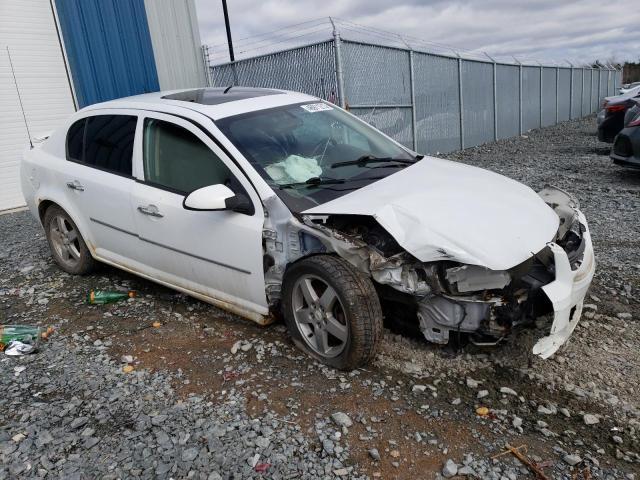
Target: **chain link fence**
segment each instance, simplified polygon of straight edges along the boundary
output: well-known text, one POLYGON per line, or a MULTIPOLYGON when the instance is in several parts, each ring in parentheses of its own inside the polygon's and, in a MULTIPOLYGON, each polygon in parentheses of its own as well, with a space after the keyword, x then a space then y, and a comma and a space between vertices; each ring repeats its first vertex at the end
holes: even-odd
POLYGON ((232 85, 285 89, 303 92, 341 105, 406 146, 422 153, 444 153, 518 135, 532 129, 550 125, 596 112, 605 97, 616 94, 621 84, 622 72, 610 66, 576 66, 571 63, 547 65, 514 59, 496 59, 473 52, 441 52, 447 47, 422 44, 419 40, 386 33, 364 33, 345 22, 341 30, 332 20, 332 30, 326 39, 225 64, 211 65, 206 46, 203 50, 205 60, 210 68, 209 85, 221 87, 232 85))

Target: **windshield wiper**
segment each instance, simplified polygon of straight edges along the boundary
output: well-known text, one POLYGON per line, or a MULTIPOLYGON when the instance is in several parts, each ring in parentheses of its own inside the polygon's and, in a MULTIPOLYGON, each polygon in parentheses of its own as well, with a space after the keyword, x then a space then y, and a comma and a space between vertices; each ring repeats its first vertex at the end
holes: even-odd
POLYGON ((346 179, 340 179, 325 177, 312 177, 303 182, 297 182, 279 185, 279 189, 293 188, 303 186, 314 186, 332 184, 340 184, 345 183, 346 179))
POLYGON ((421 159, 416 156, 415 160, 401 159, 389 157, 376 157, 372 155, 364 155, 355 160, 349 161, 336 162, 330 165, 330 168, 336 168, 344 166, 354 165, 363 166, 370 163, 380 163, 395 162, 405 164, 412 164, 421 159))

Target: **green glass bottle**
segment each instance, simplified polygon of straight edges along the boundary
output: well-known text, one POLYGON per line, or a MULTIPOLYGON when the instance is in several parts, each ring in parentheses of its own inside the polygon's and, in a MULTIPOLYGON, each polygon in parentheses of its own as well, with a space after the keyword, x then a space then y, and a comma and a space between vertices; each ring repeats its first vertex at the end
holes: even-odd
POLYGON ((91 290, 88 296, 88 303, 93 304, 104 304, 113 303, 122 300, 135 297, 137 292, 133 291, 124 292, 108 291, 99 291, 91 290))
POLYGON ((0 325, 0 350, 4 350, 4 347, 11 341, 15 340, 34 345, 38 343, 43 331, 40 327, 36 327, 23 325, 0 325))

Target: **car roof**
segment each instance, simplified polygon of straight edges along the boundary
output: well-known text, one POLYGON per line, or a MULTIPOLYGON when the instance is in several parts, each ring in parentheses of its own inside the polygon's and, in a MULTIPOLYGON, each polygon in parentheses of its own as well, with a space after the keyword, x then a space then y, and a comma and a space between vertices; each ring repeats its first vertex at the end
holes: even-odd
POLYGON ((176 107, 180 107, 201 113, 215 120, 226 117, 286 105, 320 100, 316 97, 292 91, 272 89, 233 86, 221 88, 215 87, 198 88, 156 92, 117 99, 85 107, 82 111, 110 108, 120 108, 153 110, 165 112, 172 112, 176 107))

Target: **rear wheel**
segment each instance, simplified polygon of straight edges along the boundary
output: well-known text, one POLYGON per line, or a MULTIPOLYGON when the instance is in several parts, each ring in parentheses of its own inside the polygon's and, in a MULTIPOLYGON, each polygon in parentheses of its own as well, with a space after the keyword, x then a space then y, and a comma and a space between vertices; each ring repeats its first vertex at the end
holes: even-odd
POLYGON ((95 261, 92 257, 76 225, 66 212, 61 208, 57 206, 51 206, 46 210, 43 222, 48 242, 54 259, 59 266, 65 271, 71 274, 77 274, 82 275, 90 272, 95 267, 95 261))
POLYGON ((354 369, 367 363, 375 356, 382 331, 382 314, 379 300, 371 280, 358 271, 352 265, 340 258, 326 255, 306 258, 290 267, 285 277, 283 288, 283 309, 286 323, 290 334, 297 345, 312 356, 324 363, 339 369, 354 369))

